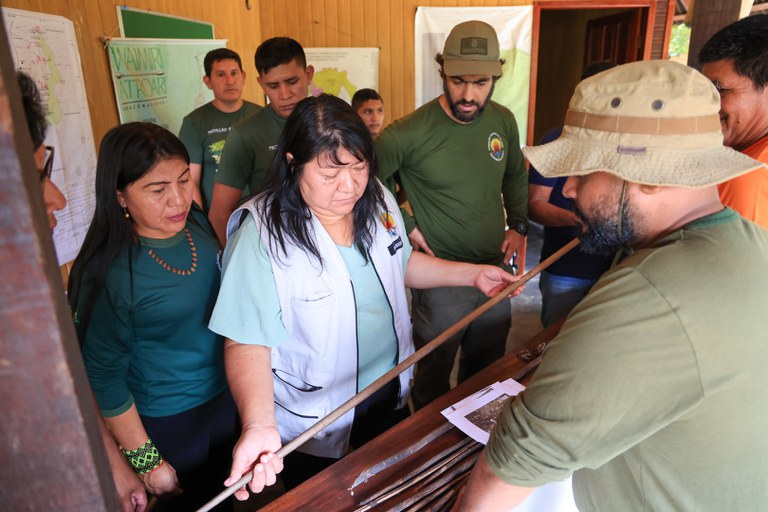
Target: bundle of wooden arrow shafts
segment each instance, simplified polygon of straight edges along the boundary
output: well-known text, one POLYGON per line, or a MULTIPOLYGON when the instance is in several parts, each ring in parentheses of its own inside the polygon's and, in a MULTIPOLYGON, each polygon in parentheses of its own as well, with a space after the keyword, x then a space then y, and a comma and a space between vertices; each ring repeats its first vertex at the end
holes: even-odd
MULTIPOLYGON (((358 475, 349 490, 351 495, 355 495, 357 487, 378 476, 381 485, 382 474, 387 472, 389 476, 384 476, 384 482, 388 478, 397 477, 393 483, 377 490, 360 501, 354 512, 365 512, 371 510, 401 511, 414 512, 421 511, 438 512, 451 510, 461 488, 465 482, 481 451, 482 445, 467 437, 463 437, 457 442, 457 428, 446 421, 420 439, 387 458, 367 468, 358 475), (416 462, 434 453, 428 460, 411 469, 416 462), (447 438, 441 439, 447 432, 452 432, 447 438), (419 457, 416 461, 409 460, 410 457, 419 457)), ((509 377, 523 381, 540 363, 539 356, 509 377)), ((480 390, 475 394, 481 396, 484 390, 480 390)))
MULTIPOLYGON (((537 265, 518 280, 514 282, 469 314, 457 322, 433 340, 397 365, 315 424, 290 442, 280 448, 274 455, 283 458, 328 426, 368 398, 405 370, 428 355, 451 337, 533 278, 579 244, 578 239, 574 239, 537 265)), ((207 512, 250 482, 253 476, 250 471, 237 482, 220 493, 196 512, 207 512)))
MULTIPOLYGON (((392 483, 361 502, 355 512, 365 512, 383 505, 389 511, 432 511, 449 510, 461 485, 468 476, 482 448, 481 444, 468 437, 457 444, 453 444, 417 467, 409 471, 392 483)), ((448 430, 440 427, 441 433, 448 430)))

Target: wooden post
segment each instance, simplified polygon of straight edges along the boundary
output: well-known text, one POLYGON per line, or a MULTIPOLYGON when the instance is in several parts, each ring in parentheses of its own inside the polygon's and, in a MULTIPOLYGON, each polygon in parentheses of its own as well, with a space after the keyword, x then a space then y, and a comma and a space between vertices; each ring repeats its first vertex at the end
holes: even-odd
POLYGON ((688 65, 697 69, 701 68, 698 58, 698 53, 711 36, 724 27, 738 20, 742 7, 742 0, 723 0, 713 1, 699 0, 691 4, 693 11, 691 19, 691 32, 688 59, 688 65))
POLYGON ((0 406, 2 413, 0 442, 0 509, 17 512, 58 510, 117 511, 119 506, 108 462, 100 436, 98 414, 84 371, 78 344, 69 313, 43 204, 38 174, 33 162, 33 154, 4 24, 0 21, 0 206, 0 376, 0 406))

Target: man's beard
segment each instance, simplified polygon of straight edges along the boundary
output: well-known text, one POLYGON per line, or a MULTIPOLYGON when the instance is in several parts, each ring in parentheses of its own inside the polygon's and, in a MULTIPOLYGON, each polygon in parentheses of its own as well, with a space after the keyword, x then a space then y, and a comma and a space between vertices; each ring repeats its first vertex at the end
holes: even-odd
POLYGON ((619 249, 629 249, 637 231, 637 224, 634 219, 634 211, 626 200, 622 203, 621 224, 621 230, 618 229, 618 216, 614 207, 609 210, 592 208, 592 220, 588 219, 575 205, 574 210, 584 228, 579 236, 581 242, 580 247, 584 252, 591 254, 614 255, 619 249))
POLYGON ((495 80, 492 84, 491 88, 485 101, 482 105, 475 101, 468 102, 461 100, 455 104, 447 88, 446 79, 443 79, 443 85, 444 93, 449 107, 454 117, 460 121, 466 123, 470 123, 477 119, 482 113, 490 101, 495 88, 495 80), (479 108, 472 113, 465 113, 459 110, 458 105, 473 105, 479 108))

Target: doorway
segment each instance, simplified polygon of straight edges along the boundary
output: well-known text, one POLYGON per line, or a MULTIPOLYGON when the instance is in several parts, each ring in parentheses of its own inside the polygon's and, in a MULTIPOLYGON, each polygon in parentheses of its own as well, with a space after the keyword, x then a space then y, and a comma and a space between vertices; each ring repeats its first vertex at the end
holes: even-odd
POLYGON ((534 7, 531 82, 531 94, 527 145, 536 144, 545 132, 562 124, 569 100, 585 66, 596 61, 610 60, 620 64, 650 58, 655 4, 654 0, 640 0, 623 2, 616 8, 617 2, 597 1, 581 1, 535 2, 534 7))

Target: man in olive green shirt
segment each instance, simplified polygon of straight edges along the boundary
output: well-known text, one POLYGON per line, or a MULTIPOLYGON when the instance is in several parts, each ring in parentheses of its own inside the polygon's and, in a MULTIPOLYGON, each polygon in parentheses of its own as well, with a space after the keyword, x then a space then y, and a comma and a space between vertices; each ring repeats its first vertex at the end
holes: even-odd
POLYGON ((276 37, 264 41, 256 50, 255 63, 259 76, 257 80, 269 99, 268 107, 242 120, 233 126, 229 133, 214 184, 209 219, 222 245, 226 243, 226 223, 240 200, 244 190, 251 194, 258 193, 274 156, 278 141, 286 120, 298 102, 307 97, 314 70, 311 65, 307 65, 303 49, 297 41, 286 37, 276 37))
MULTIPOLYGON (((491 100, 495 82, 503 74, 497 35, 490 25, 476 20, 456 25, 448 36, 443 53, 438 56, 445 93, 384 130, 377 140, 381 179, 386 182, 399 181, 413 210, 413 218, 404 211, 404 220, 413 248, 448 260, 499 265, 508 264, 513 254, 522 249, 527 231, 527 178, 515 118, 509 110, 491 100)), ((462 351, 457 380, 461 382, 503 356, 510 326, 511 309, 508 301, 502 301, 418 363, 412 397, 415 407, 420 408, 449 390, 449 378, 459 346, 462 351)), ((488 300, 486 296, 469 287, 444 287, 427 290, 412 290, 412 311, 415 347, 420 348, 488 300)))
POLYGON ((545 177, 570 176, 562 192, 573 200, 583 226, 582 245, 588 252, 622 251, 620 261, 604 275, 567 318, 558 336, 550 343, 528 388, 502 409, 487 446, 474 469, 457 511, 506 511, 522 502, 535 487, 573 474, 574 494, 579 511, 685 511, 763 510, 768 499, 768 418, 763 409, 768 400, 768 294, 768 232, 721 205, 716 185, 764 165, 723 145, 719 116, 719 94, 710 81, 693 69, 670 61, 646 61, 623 65, 582 81, 571 100, 562 137, 548 144, 524 150, 530 161, 545 177))
POLYGON ((183 120, 179 133, 179 137, 186 147, 190 157, 190 169, 192 178, 197 186, 192 199, 207 212, 210 208, 215 176, 226 139, 231 126, 240 120, 259 111, 261 107, 253 103, 243 100, 242 95, 246 75, 242 68, 240 56, 235 52, 226 48, 217 48, 207 53, 204 60, 205 75, 202 80, 214 94, 214 99, 191 112, 183 120))

